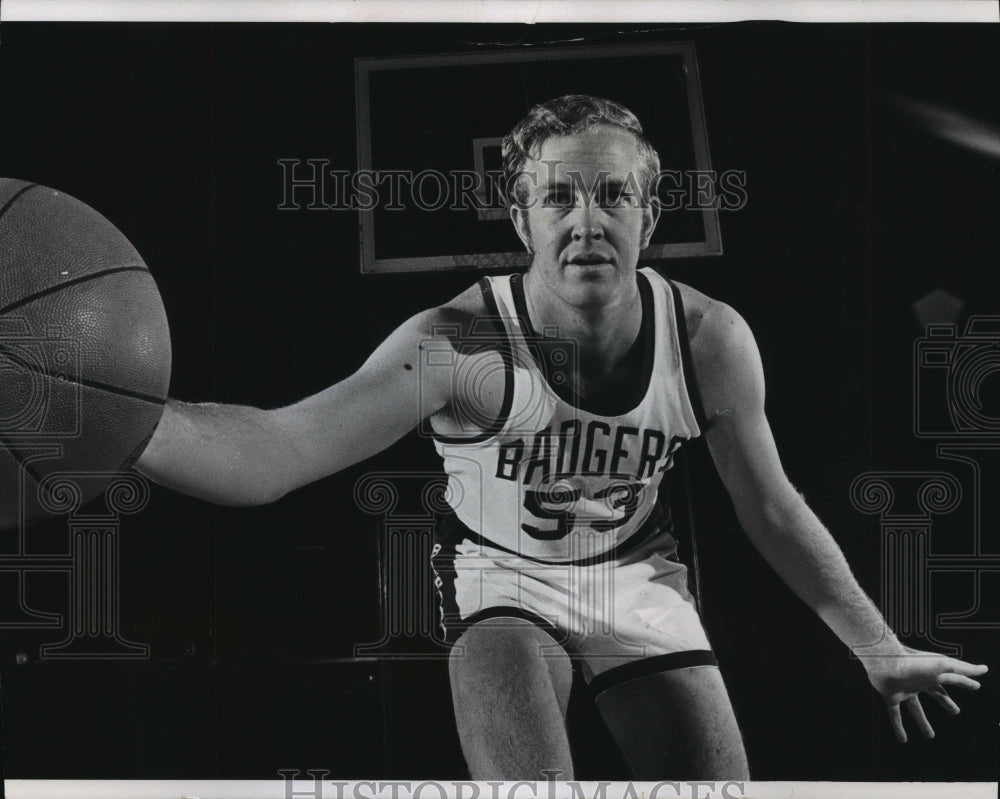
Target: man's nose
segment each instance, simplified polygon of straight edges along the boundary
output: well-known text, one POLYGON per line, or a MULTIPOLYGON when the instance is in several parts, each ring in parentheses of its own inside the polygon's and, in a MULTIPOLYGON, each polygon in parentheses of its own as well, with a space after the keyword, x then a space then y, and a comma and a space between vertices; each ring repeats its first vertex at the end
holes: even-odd
POLYGON ((600 219, 600 209, 595 207, 594 200, 580 199, 574 211, 573 234, 574 240, 598 240, 603 238, 603 226, 600 219))

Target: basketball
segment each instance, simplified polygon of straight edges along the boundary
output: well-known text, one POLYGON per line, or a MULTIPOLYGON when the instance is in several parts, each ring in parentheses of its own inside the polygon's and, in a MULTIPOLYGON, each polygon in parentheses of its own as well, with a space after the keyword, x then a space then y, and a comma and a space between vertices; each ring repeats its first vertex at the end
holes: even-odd
POLYGON ((170 340, 166 316, 154 280, 136 249, 116 227, 89 206, 57 190, 19 180, 0 178, 0 427, 0 529, 46 515, 46 481, 76 485, 81 503, 97 497, 115 472, 127 468, 142 449, 159 420, 167 394, 170 372, 170 340))

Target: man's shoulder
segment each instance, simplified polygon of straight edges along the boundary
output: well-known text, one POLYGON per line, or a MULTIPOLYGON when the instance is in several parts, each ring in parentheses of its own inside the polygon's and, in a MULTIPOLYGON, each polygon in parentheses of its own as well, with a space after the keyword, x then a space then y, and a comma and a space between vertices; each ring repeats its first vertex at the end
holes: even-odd
POLYGON ((463 318, 468 317, 481 317, 489 314, 489 309, 483 288, 482 281, 477 281, 460 293, 436 308, 444 315, 450 315, 463 318))
POLYGON ((684 308, 685 322, 692 355, 696 362, 712 362, 738 349, 752 337, 749 327, 741 315, 731 306, 725 302, 711 297, 683 283, 673 281, 679 290, 684 308))
POLYGON ((502 326, 495 307, 491 307, 485 295, 481 282, 477 281, 462 292, 441 304, 430 308, 418 315, 422 327, 427 335, 466 339, 472 337, 495 335, 502 332, 502 326))

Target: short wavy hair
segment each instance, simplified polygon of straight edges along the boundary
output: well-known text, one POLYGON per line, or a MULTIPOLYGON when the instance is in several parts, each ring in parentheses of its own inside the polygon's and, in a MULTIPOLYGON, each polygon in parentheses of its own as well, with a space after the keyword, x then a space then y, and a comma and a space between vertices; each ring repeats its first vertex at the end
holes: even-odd
POLYGON ((534 106, 520 122, 504 137, 501 147, 505 189, 510 203, 524 206, 526 189, 521 178, 527 159, 537 157, 543 143, 551 137, 578 134, 598 125, 606 125, 628 131, 636 137, 641 163, 640 185, 643 203, 648 202, 653 181, 660 170, 660 160, 656 151, 645 136, 642 126, 635 114, 623 105, 607 99, 580 94, 570 94, 534 106))

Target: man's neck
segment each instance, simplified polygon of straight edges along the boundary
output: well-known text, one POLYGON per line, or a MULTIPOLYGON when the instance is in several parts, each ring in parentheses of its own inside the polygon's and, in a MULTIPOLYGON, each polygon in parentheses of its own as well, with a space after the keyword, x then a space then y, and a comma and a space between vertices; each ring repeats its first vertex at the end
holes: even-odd
POLYGON ((534 283, 529 272, 523 278, 525 298, 531 323, 535 330, 541 332, 547 327, 556 327, 560 338, 571 339, 579 345, 579 364, 584 374, 598 375, 614 368, 636 340, 642 323, 642 306, 637 284, 633 284, 630 294, 611 303, 588 306, 571 305, 534 283))

